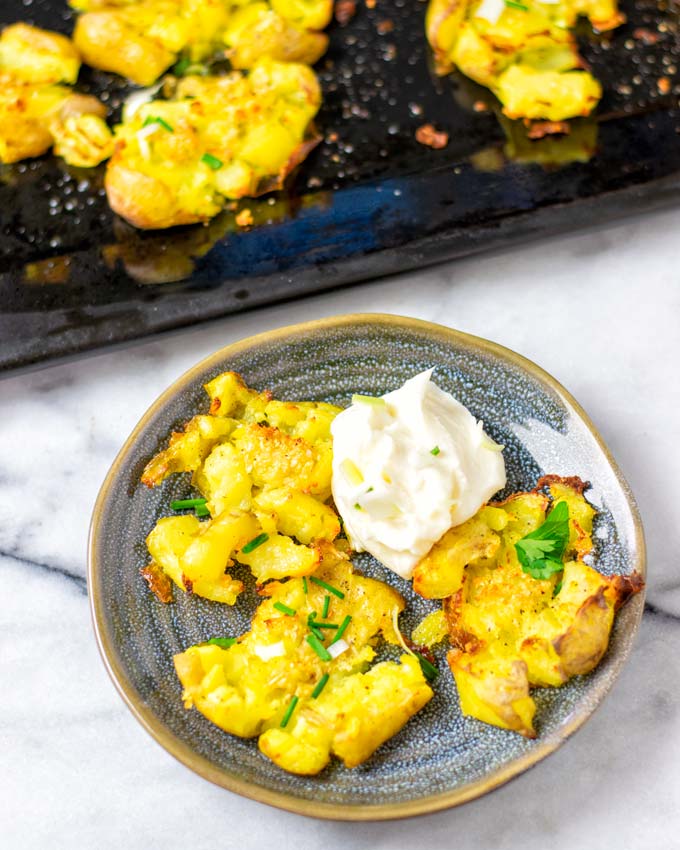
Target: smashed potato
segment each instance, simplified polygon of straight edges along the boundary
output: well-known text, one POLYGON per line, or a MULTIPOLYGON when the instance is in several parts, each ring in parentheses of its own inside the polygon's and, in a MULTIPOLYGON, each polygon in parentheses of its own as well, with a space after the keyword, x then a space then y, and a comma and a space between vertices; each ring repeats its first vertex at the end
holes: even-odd
POLYGON ((224 0, 143 0, 136 2, 89 0, 72 0, 72 5, 83 13, 76 23, 74 39, 86 62, 93 67, 117 73, 140 85, 150 85, 181 56, 190 63, 202 62, 220 53, 227 57, 234 69, 252 68, 261 57, 268 57, 276 60, 314 64, 327 49, 328 37, 320 31, 329 23, 332 11, 332 0, 280 0, 248 2, 228 2, 224 0))
POLYGON ((313 71, 305 65, 278 62, 262 57, 247 75, 237 71, 218 77, 189 76, 179 81, 172 99, 147 102, 115 129, 116 150, 108 165, 105 183, 111 209, 139 228, 160 228, 205 221, 216 215, 228 200, 260 194, 280 187, 288 173, 300 163, 318 140, 310 134, 310 124, 321 103, 320 89, 313 71))
POLYGON ((56 155, 63 157, 69 164, 84 167, 94 166, 110 156, 113 150, 112 135, 104 120, 107 108, 94 97, 73 93, 67 84, 75 83, 80 67, 80 56, 70 40, 64 36, 24 24, 15 24, 5 28, 0 37, 0 162, 11 163, 45 154, 52 146, 56 155))
POLYGON ((533 0, 505 3, 501 0, 430 0, 426 21, 427 37, 434 51, 438 73, 445 74, 456 68, 476 82, 491 89, 502 104, 504 114, 512 119, 557 121, 590 114, 601 98, 601 87, 597 80, 586 70, 578 54, 576 40, 571 31, 579 16, 586 16, 598 32, 614 28, 625 20, 617 8, 616 0, 562 0, 548 4, 533 0))
POLYGON ((205 386, 210 400, 210 414, 194 416, 181 432, 172 434, 168 447, 153 457, 144 470, 141 482, 151 487, 159 485, 170 474, 189 471, 209 519, 202 522, 197 516, 186 514, 161 518, 146 539, 152 562, 144 571, 152 590, 159 584, 150 580, 160 570, 181 589, 232 606, 244 586, 226 571, 235 561, 248 566, 260 584, 275 578, 313 575, 325 558, 340 557, 333 544, 340 531, 340 520, 328 503, 331 493, 331 448, 330 425, 339 409, 329 404, 308 402, 292 403, 273 400, 270 394, 250 390, 237 374, 229 372, 219 375, 205 386))
POLYGON ((404 600, 395 590, 380 582, 354 574, 348 561, 329 553, 315 576, 343 596, 332 595, 325 618, 333 628, 321 625, 322 639, 315 649, 310 641, 311 623, 320 622, 327 592, 326 587, 299 579, 270 583, 262 591, 268 598, 259 605, 249 631, 226 649, 209 643, 191 647, 173 658, 187 708, 195 707, 221 729, 242 737, 259 736, 259 749, 284 770, 303 775, 318 774, 336 754, 348 768, 361 764, 429 701, 433 694, 415 657, 404 654, 399 661, 383 661, 368 668, 375 655, 374 645, 379 636, 391 644, 398 643, 391 617, 404 608, 404 600), (349 619, 341 637, 343 650, 335 657, 319 657, 333 648, 333 634, 349 619))
POLYGON ((533 720, 536 708, 529 689, 534 686, 559 686, 573 676, 590 672, 599 663, 607 648, 615 611, 643 585, 640 576, 603 576, 582 560, 591 552, 594 510, 583 496, 585 486, 579 479, 544 476, 535 492, 515 494, 504 502, 484 506, 473 519, 446 534, 414 570, 414 588, 427 597, 445 598, 443 606, 452 648, 446 657, 455 678, 463 713, 534 738, 533 720), (522 568, 515 545, 543 525, 553 505, 567 504, 569 526, 564 538, 563 567, 539 579, 522 568))

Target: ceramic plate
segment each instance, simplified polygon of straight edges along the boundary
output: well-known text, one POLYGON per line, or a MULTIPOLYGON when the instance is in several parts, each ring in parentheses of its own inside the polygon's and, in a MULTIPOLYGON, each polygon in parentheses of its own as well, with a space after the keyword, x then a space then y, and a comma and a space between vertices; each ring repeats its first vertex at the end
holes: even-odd
MULTIPOLYGON (((631 494, 606 447, 581 408, 555 380, 525 358, 490 342, 418 320, 370 314, 337 317, 265 333, 224 348, 187 372, 152 405, 123 447, 103 485, 93 515, 89 557, 89 590, 97 640, 107 667, 121 695, 140 722, 172 754, 202 776, 237 793, 299 813, 338 819, 381 819, 422 813, 455 805, 485 793, 548 755, 587 719, 610 688, 628 654, 643 610, 643 593, 632 599, 617 616, 608 653, 595 671, 558 689, 537 689, 537 738, 531 741, 460 715, 454 683, 441 652, 435 698, 396 736, 380 748, 365 765, 350 771, 335 762, 316 777, 298 777, 285 773, 259 753, 256 740, 243 740, 222 732, 194 710, 184 710, 171 656, 214 635, 245 632, 257 601, 252 578, 234 608, 178 593, 174 604, 162 605, 148 590, 138 571, 147 559, 144 540, 160 516, 169 514, 169 502, 189 492, 188 475, 173 476, 152 492, 138 482, 146 461, 165 444, 170 431, 209 406, 202 385, 224 370, 237 370, 253 388, 271 390, 276 398, 288 400, 325 400, 346 406, 352 393, 377 395, 390 391, 421 370, 435 366, 435 381, 468 407, 495 440, 505 445, 509 492, 532 488, 541 474, 576 475, 593 483, 588 495, 599 511, 595 529, 597 566, 604 573, 644 571, 644 542, 639 516, 631 494)), ((414 596, 410 586, 366 555, 356 559, 360 569, 397 587, 409 603, 401 620, 406 633, 437 604, 414 596)))

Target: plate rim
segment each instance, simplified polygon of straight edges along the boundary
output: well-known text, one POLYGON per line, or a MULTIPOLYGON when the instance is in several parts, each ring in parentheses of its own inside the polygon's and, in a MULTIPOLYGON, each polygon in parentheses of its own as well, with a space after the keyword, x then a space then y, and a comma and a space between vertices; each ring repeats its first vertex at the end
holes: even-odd
POLYGON ((628 605, 636 610, 627 632, 628 640, 613 660, 610 676, 600 683, 590 706, 572 716, 547 738, 527 753, 512 760, 489 775, 458 788, 399 803, 363 804, 330 803, 299 798, 226 774, 206 757, 199 754, 168 729, 138 695, 119 658, 112 635, 107 633, 103 614, 104 602, 98 585, 102 567, 98 558, 99 533, 103 522, 103 508, 121 466, 149 422, 164 405, 210 367, 228 358, 264 343, 280 342, 310 332, 347 326, 379 325, 425 332, 447 342, 476 348, 499 358, 524 371, 557 394, 561 402, 577 414, 603 454, 623 493, 633 521, 635 562, 631 566, 646 580, 646 546, 640 513, 629 485, 600 434, 580 404, 555 378, 531 360, 498 343, 433 322, 395 314, 369 313, 341 314, 272 329, 234 341, 203 358, 173 381, 150 405, 132 430, 115 457, 99 490, 90 522, 87 550, 87 586, 91 620, 97 646, 108 675, 129 710, 150 736, 173 757, 203 778, 234 793, 277 808, 315 818, 340 821, 368 821, 389 820, 426 814, 454 807, 484 795, 520 775, 556 750, 589 719, 610 691, 630 653, 643 613, 646 585, 628 605))

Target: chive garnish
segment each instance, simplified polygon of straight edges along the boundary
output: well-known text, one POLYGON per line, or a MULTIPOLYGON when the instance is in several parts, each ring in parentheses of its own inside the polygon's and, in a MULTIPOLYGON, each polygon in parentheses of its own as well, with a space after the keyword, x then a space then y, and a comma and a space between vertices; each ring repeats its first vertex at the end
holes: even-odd
POLYGON ((298 696, 294 695, 291 699, 285 712, 280 724, 280 728, 285 728, 288 723, 293 712, 298 702, 298 696))
POLYGON ((170 507, 174 511, 197 507, 205 506, 207 501, 205 498, 195 498, 193 499, 188 499, 172 501, 170 507))
POLYGON ((328 616, 330 602, 331 600, 329 595, 325 595, 321 617, 324 619, 328 616))
POLYGON ((320 659, 324 661, 331 661, 332 657, 316 635, 312 633, 306 636, 306 640, 320 659))
POLYGON ((507 7, 516 9, 524 11, 529 11, 529 7, 515 0, 505 0, 505 4, 507 7))
POLYGON ((352 619, 351 615, 346 615, 342 622, 340 624, 334 638, 331 642, 331 644, 341 639, 344 634, 352 619))
POLYGON ((216 637, 208 640, 206 644, 216 645, 222 648, 228 648, 232 646, 237 643, 237 638, 220 638, 216 637))
POLYGON ((201 158, 201 162, 209 166, 212 170, 216 170, 220 169, 223 165, 223 163, 220 159, 209 153, 205 153, 201 158))
POLYGON ((162 117, 158 116, 148 116, 143 123, 143 128, 155 123, 158 124, 162 127, 168 132, 173 133, 174 131, 173 127, 166 121, 162 117))
POLYGON ((337 597, 344 600, 345 595, 342 591, 338 589, 326 582, 320 579, 315 576, 311 576, 310 579, 312 582, 323 588, 337 597))
POLYGON ((329 679, 329 674, 325 672, 315 687, 311 695, 312 699, 317 699, 323 690, 327 683, 329 679))
POLYGON ((273 607, 288 616, 295 616, 296 612, 295 610, 281 602, 278 601, 273 604, 273 607))
POLYGON ((247 554, 251 552, 260 546, 264 543, 269 539, 269 535, 266 533, 262 533, 251 540, 242 547, 241 551, 243 554, 247 554))
POLYGON ((440 452, 440 448, 437 446, 435 446, 435 447, 431 449, 430 454, 434 456, 437 456, 440 452))
POLYGON ((424 656, 417 652, 413 652, 418 660, 424 676, 429 683, 433 681, 439 676, 439 669, 427 660, 424 656))
POLYGON ((358 510, 362 510, 362 508, 360 504, 359 503, 355 503, 354 506, 354 508, 358 510))
POLYGON ((314 625, 315 629, 329 629, 334 630, 339 628, 338 624, 334 623, 314 621, 313 625, 314 625))
POLYGON ((307 578, 303 576, 302 578, 303 590, 306 595, 308 593, 308 589, 307 578))
POLYGON ((321 641, 323 641, 324 637, 323 633, 319 630, 315 621, 316 612, 312 611, 308 616, 307 620, 307 624, 311 632, 321 641))
POLYGON ((191 60, 187 57, 183 57, 173 67, 172 71, 175 76, 182 76, 188 69, 192 65, 191 60))
POLYGON ((560 579, 556 584, 553 590, 552 596, 555 597, 559 594, 562 588, 563 584, 563 579, 560 579))
POLYGON ((204 505, 198 505, 195 509, 195 515, 198 517, 203 517, 210 516, 210 512, 208 508, 204 505))

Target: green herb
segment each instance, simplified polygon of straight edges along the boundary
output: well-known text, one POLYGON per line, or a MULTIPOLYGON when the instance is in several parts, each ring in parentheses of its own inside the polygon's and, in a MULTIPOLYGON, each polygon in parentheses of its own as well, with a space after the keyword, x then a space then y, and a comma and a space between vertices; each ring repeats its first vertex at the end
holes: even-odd
POLYGON ((295 616, 296 611, 288 606, 281 602, 278 601, 273 604, 273 607, 288 616, 295 616))
POLYGON ((212 170, 218 170, 223 166, 223 162, 218 158, 209 153, 204 153, 201 158, 201 162, 209 166, 212 170))
POLYGON ((552 510, 543 524, 515 544, 515 549, 520 563, 524 572, 536 579, 545 580, 563 569, 562 557, 569 541, 569 510, 566 501, 561 501, 552 510))
POLYGON ((344 600, 345 595, 342 591, 338 589, 326 582, 320 579, 315 576, 311 576, 310 579, 313 583, 323 588, 337 597, 344 600))
POLYGON ((324 619, 328 616, 330 603, 331 599, 329 595, 325 595, 322 612, 322 618, 324 619))
POLYGON ((362 510, 362 506, 358 503, 355 503, 354 506, 354 508, 358 510, 362 510))
POLYGON ((563 584, 563 579, 560 579, 556 584, 553 590, 553 595, 552 593, 553 598, 557 596, 560 592, 562 588, 563 584))
POLYGON ((384 398, 358 394, 354 394, 351 399, 353 404, 358 403, 362 403, 377 406, 383 406, 387 403, 384 398))
POLYGON ((172 73, 176 76, 182 76, 191 66, 191 61, 188 57, 184 57, 178 61, 172 69, 172 73))
POLYGON ((517 2, 514 0, 505 0, 505 5, 510 8, 517 9, 523 11, 528 12, 529 10, 528 6, 524 5, 523 3, 517 2))
POLYGON ((306 595, 308 592, 308 588, 307 579, 306 577, 302 577, 303 590, 306 595))
POLYGON ((266 533, 262 533, 251 540, 242 547, 241 553, 246 554, 251 552, 260 546, 264 543, 269 539, 269 535, 266 533))
POLYGON ((312 699, 317 699, 322 692, 327 683, 329 679, 329 674, 325 672, 315 687, 311 695, 312 699))
POLYGON ((316 635, 312 633, 306 636, 306 640, 320 659, 324 661, 331 661, 332 657, 316 635))
POLYGON ((440 452, 441 451, 439 447, 437 446, 436 446, 430 450, 430 454, 434 456, 437 456, 440 452))
POLYGON ((432 682, 439 676, 439 669, 418 652, 414 652, 415 657, 418 659, 423 674, 428 682, 432 682))
POLYGON ((148 116, 143 123, 143 127, 146 127, 150 125, 155 123, 159 125, 167 131, 173 133, 174 131, 172 126, 160 116, 148 116))
POLYGON ((195 515, 198 517, 205 517, 211 515, 209 509, 204 505, 200 505, 195 507, 195 515))
POLYGON ((310 630, 320 641, 324 641, 324 634, 319 630, 315 621, 316 616, 316 612, 312 611, 308 616, 307 620, 307 624, 310 630))
POLYGON ((172 501, 170 506, 173 511, 183 510, 184 509, 205 506, 207 500, 204 498, 197 498, 193 499, 188 499, 172 501))
POLYGON ((232 646, 237 643, 237 638, 221 638, 215 637, 208 640, 206 644, 215 645, 224 648, 228 648, 232 646))
POLYGON ((339 627, 331 643, 332 644, 336 642, 342 638, 344 634, 352 619, 351 615, 346 615, 339 627))
POLYGON ((285 712, 280 724, 280 728, 285 728, 289 721, 298 702, 298 696, 294 695, 291 699, 285 712))
POLYGON ((369 493, 373 491, 375 487, 371 486, 367 489, 366 493, 369 493))
POLYGON ((338 624, 329 622, 324 622, 314 621, 313 625, 317 629, 330 629, 334 630, 339 628, 338 624))

